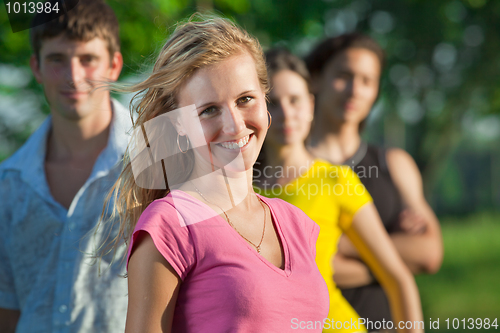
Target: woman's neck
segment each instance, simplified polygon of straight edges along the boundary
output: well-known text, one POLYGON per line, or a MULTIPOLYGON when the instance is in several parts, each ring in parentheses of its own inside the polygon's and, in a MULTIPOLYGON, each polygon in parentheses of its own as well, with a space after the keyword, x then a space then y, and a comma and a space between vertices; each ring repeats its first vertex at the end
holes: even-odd
MULTIPOLYGON (((266 165, 259 180, 261 182, 266 181, 268 185, 278 184, 282 185, 287 183, 296 178, 308 170, 314 161, 313 155, 308 151, 303 143, 296 143, 298 144, 284 145, 274 145, 270 144, 266 145, 266 165), (270 167, 271 171, 267 171, 270 167)), ((262 187, 266 188, 266 184, 262 183, 262 187)))
POLYGON ((252 207, 255 203, 259 203, 254 193, 252 183, 252 170, 240 171, 233 171, 229 168, 218 168, 213 172, 207 170, 206 165, 200 168, 198 164, 207 164, 203 162, 195 164, 197 165, 191 174, 190 179, 177 189, 193 194, 193 192, 200 195, 202 200, 206 200, 210 203, 222 208, 227 211, 238 206, 244 209, 252 207))
POLYGON ((346 122, 332 123, 331 120, 322 120, 320 119, 316 124, 315 128, 313 129, 309 149, 314 156, 327 160, 335 164, 341 164, 356 153, 361 143, 361 138, 359 134, 359 124, 346 122))

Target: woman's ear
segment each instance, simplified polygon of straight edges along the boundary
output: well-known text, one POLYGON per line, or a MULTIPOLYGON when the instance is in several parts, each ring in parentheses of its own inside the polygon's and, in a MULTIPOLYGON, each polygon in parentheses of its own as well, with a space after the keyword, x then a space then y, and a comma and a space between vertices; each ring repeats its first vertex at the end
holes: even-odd
MULTIPOLYGON (((196 109, 196 106, 194 104, 186 106, 177 108, 177 109, 168 112, 170 121, 176 130, 179 135, 182 136, 187 135, 187 132, 193 130, 193 126, 192 121, 193 121, 193 117, 198 116, 196 109)), ((201 123, 200 128, 201 130, 201 123)))
POLYGON ((175 117, 172 121, 174 127, 179 135, 182 136, 186 135, 186 133, 183 126, 182 125, 180 121, 180 117, 175 117))

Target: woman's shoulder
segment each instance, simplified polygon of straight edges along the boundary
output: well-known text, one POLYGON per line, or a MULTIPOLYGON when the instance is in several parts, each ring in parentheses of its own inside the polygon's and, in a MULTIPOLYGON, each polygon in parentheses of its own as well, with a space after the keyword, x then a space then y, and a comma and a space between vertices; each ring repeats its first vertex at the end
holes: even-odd
POLYGON ((388 150, 386 155, 387 159, 387 164, 389 172, 397 188, 401 191, 415 191, 415 188, 420 188, 422 180, 420 171, 415 161, 411 155, 403 149, 394 148, 388 150))
POLYGON ((177 190, 173 190, 163 197, 155 200, 148 205, 141 215, 138 222, 138 226, 155 223, 161 221, 162 225, 177 226, 181 226, 182 227, 202 221, 207 219, 207 208, 194 198, 185 192, 177 190))
POLYGON ((410 154, 403 149, 399 148, 387 148, 370 144, 368 144, 368 155, 370 155, 372 160, 377 162, 380 167, 387 172, 391 172, 391 169, 396 169, 402 167, 406 167, 409 165, 413 166, 415 164, 414 160, 410 154))
POLYGON ((152 240, 156 249, 167 261, 174 269, 180 278, 184 279, 187 274, 196 261, 196 252, 195 248, 196 244, 193 240, 192 232, 185 221, 183 217, 179 212, 179 205, 174 194, 170 193, 164 197, 153 201, 144 211, 141 215, 134 229, 130 242, 128 254, 129 260, 135 247, 141 240, 140 235, 148 234, 152 240))
POLYGON ((404 150, 399 148, 389 148, 391 149, 387 149, 385 154, 386 156, 387 163, 390 169, 391 168, 396 168, 402 166, 406 166, 409 164, 413 165, 415 163, 414 160, 410 154, 404 150))
POLYGON ((136 224, 134 232, 140 230, 147 230, 151 229, 153 230, 162 229, 169 225, 175 225, 179 223, 177 211, 176 211, 173 200, 167 196, 157 199, 152 202, 144 209, 139 218, 136 224))
POLYGON ((325 177, 338 179, 343 178, 350 178, 356 175, 350 166, 346 165, 340 165, 334 164, 326 160, 320 159, 319 158, 314 160, 314 170, 317 175, 321 175, 325 177))
POLYGON ((168 211, 174 209, 174 204, 171 195, 170 191, 167 195, 161 198, 156 199, 149 204, 145 209, 144 212, 148 212, 155 213, 164 211, 165 209, 168 211))
POLYGON ((166 196, 156 199, 149 204, 144 210, 141 215, 141 218, 146 217, 158 216, 162 216, 167 217, 174 214, 175 215, 177 211, 175 206, 178 206, 180 202, 177 200, 177 196, 174 197, 170 191, 166 196))

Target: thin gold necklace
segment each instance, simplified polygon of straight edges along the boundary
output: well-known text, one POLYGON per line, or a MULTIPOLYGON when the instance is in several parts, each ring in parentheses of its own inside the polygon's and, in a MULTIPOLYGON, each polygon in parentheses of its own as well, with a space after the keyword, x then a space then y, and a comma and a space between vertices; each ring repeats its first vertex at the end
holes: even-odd
POLYGON ((260 255, 261 249, 261 247, 265 233, 266 227, 266 211, 264 205, 262 201, 259 197, 257 197, 263 209, 264 213, 264 223, 263 232, 261 238, 261 239, 258 245, 256 245, 240 233, 235 227, 230 220, 227 214, 221 207, 214 203, 208 200, 201 192, 193 183, 193 185, 195 188, 198 194, 207 202, 217 207, 222 211, 225 216, 227 221, 232 228, 243 238, 249 243, 256 248, 257 251, 260 255))

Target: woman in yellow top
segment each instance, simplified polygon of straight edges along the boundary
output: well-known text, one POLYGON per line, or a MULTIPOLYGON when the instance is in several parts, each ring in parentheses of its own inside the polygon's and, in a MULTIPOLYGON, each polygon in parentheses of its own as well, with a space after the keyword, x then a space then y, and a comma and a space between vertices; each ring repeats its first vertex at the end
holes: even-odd
POLYGON ((349 167, 337 166, 315 158, 306 150, 304 142, 309 133, 313 116, 314 98, 309 89, 309 75, 303 62, 285 50, 278 49, 267 52, 266 59, 272 89, 270 93, 268 109, 272 117, 272 123, 265 141, 263 153, 255 168, 255 185, 266 195, 280 198, 291 203, 300 208, 322 228, 316 244, 316 259, 319 269, 327 284, 330 296, 330 307, 329 316, 324 321, 324 331, 365 332, 367 327, 383 330, 396 329, 400 332, 423 332, 423 325, 419 294, 413 277, 397 253, 384 229, 370 196, 356 175, 349 167), (364 323, 341 294, 333 280, 332 259, 337 250, 337 243, 342 233, 347 234, 388 294, 394 322, 372 322, 364 323), (411 320, 412 325, 404 324, 411 320))

